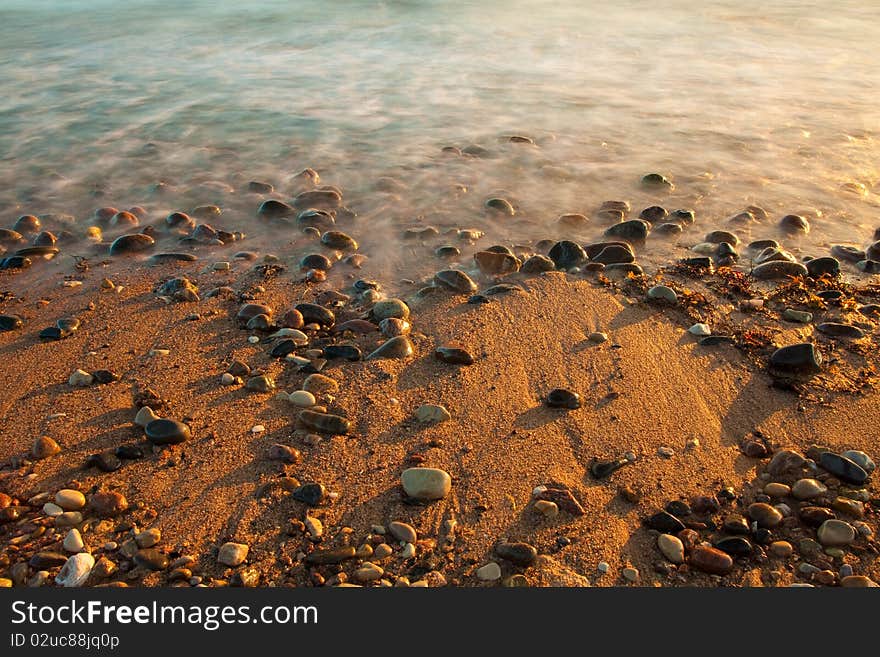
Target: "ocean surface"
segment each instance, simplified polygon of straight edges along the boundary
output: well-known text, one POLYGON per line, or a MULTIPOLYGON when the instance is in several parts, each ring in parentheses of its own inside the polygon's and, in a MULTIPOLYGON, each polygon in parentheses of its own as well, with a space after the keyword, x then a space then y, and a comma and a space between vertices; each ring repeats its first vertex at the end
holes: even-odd
MULTIPOLYGON (((262 197, 241 192, 248 180, 268 181, 289 201, 295 174, 307 166, 319 171, 323 182, 340 186, 362 222, 373 222, 365 241, 393 261, 403 228, 426 224, 488 228, 491 237, 512 242, 564 236, 554 220, 563 212, 594 213, 604 199, 629 199, 635 212, 648 205, 694 208, 699 222, 676 241, 648 248, 649 254, 677 255, 750 203, 767 208, 772 221, 743 231, 745 239, 778 236, 774 223, 785 213, 803 213, 812 221, 811 235, 785 243, 802 254, 825 255, 830 244, 842 242, 865 247, 880 222, 880 65, 880 2, 655 2, 482 1, 335 2, 192 0, 2 0, 0 16, 0 225, 10 226, 19 214, 66 213, 85 223, 95 207, 144 205, 157 218, 172 210, 213 202, 225 209, 221 224, 264 236, 253 215, 262 197), (519 211, 509 222, 484 224, 483 201, 500 193, 513 201, 519 211), (666 174, 676 186, 670 194, 640 188, 640 177, 651 170, 666 174), (489 150, 489 158, 449 156, 441 148, 476 144, 489 150), (402 182, 394 194, 375 188, 383 176, 402 182), (528 136, 534 143, 509 143, 509 135, 528 136)), ((598 224, 578 238, 594 239, 605 226, 598 224)))

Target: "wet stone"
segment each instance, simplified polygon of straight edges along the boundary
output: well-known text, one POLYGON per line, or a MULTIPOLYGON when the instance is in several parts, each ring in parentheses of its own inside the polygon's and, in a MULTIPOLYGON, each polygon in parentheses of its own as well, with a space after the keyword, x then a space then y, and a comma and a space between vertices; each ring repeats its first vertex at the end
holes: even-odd
POLYGON ((829 509, 823 507, 809 506, 800 508, 799 515, 802 522, 807 525, 813 527, 818 527, 823 524, 826 520, 835 519, 835 514, 829 509))
POLYGON ((605 237, 617 238, 636 243, 640 243, 646 240, 649 230, 649 223, 643 220, 636 219, 622 222, 609 227, 604 233, 605 237))
POLYGON ((151 237, 147 235, 138 233, 138 234, 123 235, 116 239, 110 246, 109 251, 109 256, 132 254, 142 252, 151 248, 155 245, 155 240, 151 237))
POLYGON ((841 456, 855 463, 869 474, 875 470, 875 463, 868 454, 858 450, 849 450, 842 453, 841 456))
POLYGON ((752 554, 753 550, 753 546, 749 540, 741 536, 724 537, 715 542, 714 547, 732 556, 747 556, 752 554))
POLYGON ((772 260, 761 263, 752 269, 752 276, 757 279, 762 280, 774 280, 783 279, 791 277, 806 276, 808 272, 807 268, 802 264, 785 260, 772 260))
POLYGON ((852 460, 831 452, 824 452, 821 456, 818 465, 838 478, 849 483, 860 485, 864 484, 868 480, 868 475, 866 471, 852 460))
POLYGON ((538 254, 530 257, 522 264, 521 271, 525 273, 535 274, 555 270, 555 264, 549 257, 538 254))
POLYGON ((838 260, 829 256, 810 259, 806 264, 808 275, 814 278, 818 278, 825 275, 832 276, 837 276, 840 272, 840 264, 838 260))
POLYGON ((724 575, 730 572, 733 567, 733 561, 730 555, 718 549, 701 545, 697 545, 691 550, 689 559, 690 565, 694 568, 711 574, 724 575))
POLYGON ((566 270, 581 266, 587 259, 587 255, 583 248, 577 243, 566 240, 555 243, 548 253, 549 258, 552 260, 556 268, 566 270))
POLYGON ((434 282, 437 286, 453 292, 468 294, 476 292, 478 288, 476 284, 468 275, 463 272, 458 270, 449 269, 438 272, 434 275, 434 282))
POLYGON ((634 262, 635 257, 630 247, 614 244, 610 244, 592 258, 592 262, 598 262, 604 264, 609 264, 630 263, 634 262))
POLYGON ((791 493, 797 500, 806 500, 821 496, 828 490, 826 486, 815 479, 806 478, 796 481, 791 488, 791 493))
POLYGON ((404 335, 400 335, 391 338, 367 356, 365 360, 390 359, 402 359, 410 357, 414 354, 414 349, 412 343, 408 337, 404 335))
POLYGON ((164 418, 154 420, 146 425, 144 429, 147 439, 155 445, 169 445, 182 443, 192 437, 189 427, 183 423, 175 420, 164 418))

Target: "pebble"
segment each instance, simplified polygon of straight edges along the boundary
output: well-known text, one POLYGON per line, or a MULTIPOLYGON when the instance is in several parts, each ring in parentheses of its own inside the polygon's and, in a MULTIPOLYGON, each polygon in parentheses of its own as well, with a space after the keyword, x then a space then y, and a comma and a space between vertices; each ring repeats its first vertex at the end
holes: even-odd
POLYGON ((144 427, 145 433, 148 440, 155 445, 169 445, 181 443, 191 438, 191 432, 188 426, 181 422, 174 420, 163 418, 152 421, 144 427))
POLYGON ((850 588, 871 588, 878 587, 878 584, 866 576, 850 575, 841 579, 840 583, 841 587, 850 588))
POLYGON ((551 408, 559 408, 573 410, 581 407, 580 397, 578 394, 566 389, 557 388, 550 391, 547 396, 546 401, 547 406, 551 408))
POLYGON ((674 451, 671 447, 660 446, 657 451, 658 455, 665 458, 670 458, 674 455, 674 451))
POLYGON ((791 494, 791 488, 787 485, 775 482, 771 482, 764 487, 763 492, 771 498, 784 498, 791 494))
POLYGON ((685 525, 677 518, 666 511, 660 511, 645 519, 642 523, 647 527, 665 533, 673 535, 685 529, 685 525))
POLYGON ((826 547, 836 547, 848 545, 853 542, 856 536, 856 530, 848 523, 835 519, 829 519, 822 523, 817 532, 817 537, 820 544, 826 547))
POLYGON ((770 357, 770 373, 775 376, 784 376, 808 377, 821 372, 822 356, 812 343, 800 343, 779 348, 770 357))
POLYGON ((451 364, 470 365, 474 364, 474 358, 467 350, 460 346, 455 344, 445 344, 436 348, 434 352, 435 359, 451 364))
POLYGON ((489 582, 496 581, 501 579, 502 573, 500 565, 498 563, 490 561, 490 562, 476 570, 475 574, 479 580, 489 582))
POLYGON ((412 343, 406 335, 401 335, 390 338, 367 356, 366 360, 387 359, 402 359, 410 357, 414 354, 414 348, 412 343))
POLYGON ((257 392, 266 393, 270 392, 276 388, 275 383, 273 379, 266 375, 261 375, 249 378, 245 385, 246 389, 252 390, 257 392))
POLYGON ((308 376, 303 383, 302 389, 314 395, 330 394, 338 392, 339 386, 335 380, 322 374, 314 373, 308 376))
POLYGON ((312 393, 305 390, 298 390, 289 394, 288 399, 295 406, 302 408, 310 408, 316 405, 316 398, 312 393))
POLYGON ((730 572, 733 567, 733 560, 730 555, 716 548, 701 545, 697 545, 691 550, 689 562, 691 566, 697 569, 711 574, 724 575, 730 572))
POLYGON ((59 453, 62 449, 55 440, 47 436, 39 436, 34 442, 30 451, 31 457, 37 460, 42 460, 59 453))
POLYGON ((117 515, 128 509, 128 503, 124 495, 115 491, 108 491, 106 492, 99 492, 92 495, 89 504, 92 511, 100 517, 107 517, 117 515))
POLYGON ((387 558, 393 554, 393 550, 387 543, 381 543, 374 547, 373 557, 376 559, 383 559, 387 558))
POLYGON ((323 433, 343 435, 348 434, 351 429, 351 424, 349 420, 343 417, 337 415, 317 412, 310 410, 301 410, 298 417, 300 422, 309 429, 323 433))
POLYGON ((715 542, 714 547, 724 552, 733 556, 746 556, 751 555, 753 551, 753 547, 750 541, 742 536, 731 536, 721 538, 715 542))
POLYGON ((563 240, 554 244, 549 251, 548 256, 553 262, 557 269, 568 270, 574 267, 579 267, 588 260, 586 251, 579 244, 567 240, 563 240))
POLYGON ((862 485, 867 481, 868 475, 866 471, 853 461, 849 459, 829 451, 822 453, 818 461, 819 466, 826 470, 838 478, 851 484, 862 485))
POLYGON ((81 552, 84 548, 84 543, 81 535, 78 529, 74 528, 71 528, 66 535, 62 543, 63 547, 67 552, 76 553, 81 552))
POLYGON ((807 526, 818 527, 827 520, 835 518, 835 515, 828 509, 823 507, 809 506, 800 508, 799 517, 807 526))
POLYGON ((439 287, 455 292, 465 294, 471 294, 477 291, 478 287, 474 281, 466 274, 462 271, 449 269, 438 272, 434 275, 434 283, 439 287))
POLYGON ((451 419, 451 415, 447 409, 440 405, 425 404, 416 409, 415 417, 418 422, 428 424, 438 424, 451 419))
POLYGON ((401 475, 401 484, 405 492, 410 498, 421 501, 428 501, 442 499, 451 491, 451 477, 445 470, 433 468, 410 468, 403 471, 401 475))
POLYGON ((609 338, 607 334, 602 332, 592 332, 586 337, 589 341, 596 344, 600 344, 606 342, 609 338))
POLYGON ((71 511, 82 509, 86 504, 86 498, 79 490, 63 489, 57 492, 55 496, 55 503, 64 510, 71 511))
POLYGON ((362 566, 355 570, 352 576, 355 581, 362 584, 372 583, 382 578, 384 574, 384 570, 377 565, 367 561, 362 566))
POLYGON ((849 450, 842 453, 841 457, 848 459, 856 464, 863 469, 866 473, 871 474, 875 469, 875 464, 869 455, 861 451, 855 450, 849 450))
POLYGON ((648 299, 657 301, 661 301, 670 304, 676 304, 678 299, 677 295, 673 289, 663 285, 658 285, 650 288, 647 293, 648 299))
POLYGON ((296 500, 304 503, 312 507, 317 507, 323 502, 326 496, 326 489, 321 483, 308 483, 295 488, 291 493, 291 497, 296 500))
POLYGON ((856 326, 849 324, 837 322, 825 322, 817 325, 816 329, 821 332, 832 337, 838 337, 850 339, 859 339, 865 336, 865 331, 856 326))
POLYGON ((416 543, 417 539, 417 532, 412 526, 406 523, 395 521, 393 521, 388 524, 387 529, 390 534, 399 541, 406 543, 416 543))
POLYGON ((305 527, 311 538, 316 539, 321 538, 324 532, 323 523, 318 518, 311 516, 306 516, 304 523, 305 527))
POLYGON ((822 495, 828 490, 827 487, 816 479, 807 478, 798 480, 792 485, 791 490, 792 495, 799 500, 808 500, 822 495))
POLYGON ((807 272, 810 277, 817 278, 824 276, 837 276, 840 272, 840 262, 834 257, 826 256, 824 257, 814 258, 806 262, 806 266, 807 272))
POLYGON ((148 424, 161 418, 148 406, 143 406, 138 411, 134 419, 134 424, 145 428, 148 424))
POLYGON ((629 567, 624 567, 621 572, 623 578, 629 582, 634 583, 638 582, 640 578, 640 574, 637 568, 629 567))
POLYGON ((342 562, 355 557, 356 553, 356 549, 352 546, 346 546, 341 548, 316 550, 306 555, 304 560, 306 564, 313 565, 329 565, 338 564, 342 562))
POLYGON ((795 322, 807 324, 813 321, 813 314, 805 311, 800 311, 789 308, 783 312, 783 319, 795 322))
POLYGON ((685 553, 683 544, 681 540, 675 536, 668 534, 660 534, 657 540, 658 548, 667 560, 676 564, 680 564, 684 562, 685 553))
POLYGON ((81 552, 68 558, 61 570, 55 578, 55 582, 64 587, 78 587, 85 583, 95 565, 95 560, 92 555, 84 552, 81 552))
POLYGON ((117 238, 110 246, 109 251, 109 256, 123 255, 142 252, 155 246, 155 240, 148 235, 140 233, 136 234, 123 235, 117 238))
POLYGON ((523 542, 512 542, 508 543, 500 543, 495 547, 495 551, 498 556, 518 566, 527 567, 533 565, 537 559, 537 550, 532 546, 523 542))
POLYGON ((752 503, 748 508, 748 516, 759 524, 759 526, 771 529, 777 526, 783 521, 783 515, 779 510, 765 503, 752 503))
POLYGON ((143 548, 136 551, 133 557, 134 563, 143 568, 154 571, 160 571, 165 570, 168 566, 169 560, 167 555, 155 548, 143 548))
POLYGON ((802 264, 785 260, 771 260, 759 264, 753 268, 751 273, 753 277, 759 280, 773 280, 786 279, 790 277, 806 276, 808 272, 807 268, 802 264))
POLYGON ((786 541, 775 541, 770 544, 769 549, 770 553, 774 556, 782 558, 786 558, 792 555, 794 550, 792 545, 786 541))
POLYGON ((246 560, 249 550, 249 546, 245 544, 232 542, 226 542, 220 548, 218 554, 218 562, 230 567, 235 567, 241 564, 246 560))
POLYGON ((59 506, 51 502, 47 502, 49 503, 44 504, 42 508, 44 514, 49 517, 57 517, 63 514, 64 510, 59 506))
POLYGON ((91 374, 80 369, 76 369, 71 375, 68 380, 68 385, 75 387, 85 387, 89 386, 94 382, 94 378, 91 374))

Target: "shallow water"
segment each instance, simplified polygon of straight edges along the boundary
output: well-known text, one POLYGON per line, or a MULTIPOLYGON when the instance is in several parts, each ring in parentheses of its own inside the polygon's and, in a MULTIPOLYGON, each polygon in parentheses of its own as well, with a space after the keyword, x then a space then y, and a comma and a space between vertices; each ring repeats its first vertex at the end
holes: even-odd
MULTIPOLYGON (((771 223, 741 232, 744 238, 779 237, 774 224, 784 213, 811 211, 812 235, 785 243, 802 254, 823 255, 836 240, 866 246, 877 224, 880 165, 877 48, 880 39, 880 5, 861 2, 817 3, 695 2, 597 4, 576 2, 340 2, 228 1, 152 2, 4 0, 0 16, 0 225, 11 225, 20 213, 70 213, 85 223, 94 207, 143 205, 158 219, 169 211, 212 202, 225 208, 221 224, 263 236, 252 216, 262 197, 240 191, 247 180, 268 180, 288 201, 295 188, 291 177, 307 165, 320 171, 323 182, 340 185, 362 224, 355 232, 374 258, 395 264, 401 255, 426 253, 397 240, 404 227, 422 223, 490 229, 488 240, 514 242, 565 236, 554 221, 561 212, 593 213, 604 199, 628 199, 636 212, 646 205, 695 208, 699 222, 676 241, 649 242, 644 260, 676 257, 750 202, 770 211, 771 223), (518 216, 502 222, 487 220, 481 208, 486 197, 502 192, 518 206, 518 216), (675 192, 656 194, 638 186, 641 174, 659 170, 675 181, 675 192), (442 146, 479 144, 493 151, 494 158, 464 158, 440 154, 442 146), (381 176, 393 176, 407 187, 393 195, 373 189, 381 176), (536 145, 500 142, 510 133, 530 136, 536 145), (160 196, 152 187, 162 179, 173 189, 160 196)), ((593 240, 606 225, 598 223, 575 237, 593 240)))

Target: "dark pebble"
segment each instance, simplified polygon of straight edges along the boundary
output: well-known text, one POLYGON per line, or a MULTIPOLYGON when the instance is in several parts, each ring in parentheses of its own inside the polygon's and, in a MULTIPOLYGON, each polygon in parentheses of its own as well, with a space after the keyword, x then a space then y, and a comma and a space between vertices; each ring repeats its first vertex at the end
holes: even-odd
POLYGON ((262 202, 257 211, 257 215, 264 218, 270 219, 288 217, 296 214, 296 210, 291 206, 286 203, 274 199, 270 199, 262 202))
POLYGON ((453 345, 443 345, 435 348, 434 355, 436 359, 446 363, 462 365, 472 365, 474 362, 474 358, 468 351, 461 347, 453 345))
POLYGON ((851 484, 862 485, 868 480, 868 474, 864 469, 853 461, 847 458, 831 452, 824 452, 820 457, 818 465, 838 478, 851 484))
POLYGON ((139 233, 120 236, 112 243, 109 250, 109 256, 122 255, 142 252, 155 246, 155 241, 152 237, 139 233))
POLYGON ((184 423, 174 420, 165 418, 161 418, 148 423, 145 428, 145 433, 148 440, 155 445, 169 445, 182 443, 191 437, 191 433, 189 427, 184 423))
POLYGON ((749 540, 741 536, 732 536, 723 538, 715 542, 714 547, 732 556, 747 556, 752 554, 753 546, 749 540))
POLYGON ((817 330, 827 335, 834 337, 839 337, 851 339, 859 339, 865 337, 865 332, 860 328, 849 324, 834 322, 824 322, 816 326, 817 330))
POLYGON ((495 546, 495 553, 500 557, 518 566, 525 567, 531 566, 537 560, 537 550, 532 546, 523 542, 513 542, 509 543, 500 543, 495 546))
POLYGON ((308 483, 295 488, 291 493, 291 497, 296 500, 304 503, 309 506, 316 507, 320 505, 324 499, 326 492, 325 488, 322 484, 316 483, 308 483))
POLYGON ((561 389, 557 388, 550 391, 547 396, 546 403, 550 408, 576 409, 581 407, 580 395, 565 389, 561 389))
POLYGON ((608 460, 596 460, 591 464, 590 469, 591 476, 596 479, 601 479, 606 478, 614 472, 630 463, 627 459, 623 458, 608 460))
POLYGON ((538 254, 530 257, 522 264, 521 271, 524 273, 540 273, 555 270, 555 264, 549 257, 538 254))
POLYGON ((308 554, 305 558, 305 562, 310 565, 329 565, 338 564, 355 557, 356 549, 352 546, 332 549, 316 550, 308 554))
POLYGON ((65 565, 67 560, 67 556, 59 552, 41 551, 33 555, 29 561, 30 566, 38 570, 43 570, 65 565))
POLYGON ((114 452, 117 457, 121 459, 134 460, 140 459, 144 457, 143 449, 140 446, 128 444, 130 445, 121 445, 116 448, 114 452))
POLYGON ((111 383, 116 381, 120 378, 118 374, 109 370, 102 369, 91 373, 98 384, 106 384, 111 383))
POLYGON ((770 375, 786 377, 788 376, 807 377, 817 374, 821 370, 822 356, 812 343, 800 343, 779 348, 770 357, 770 375))
POLYGON ((678 500, 672 500, 665 505, 665 511, 674 516, 680 518, 688 516, 692 513, 690 505, 685 502, 678 500))
POLYGON ((165 252, 151 255, 148 261, 152 264, 160 264, 166 262, 193 262, 198 260, 198 258, 195 254, 180 252, 165 252))
POLYGON ((666 209, 660 206, 651 206, 642 210, 639 215, 639 218, 649 222, 649 223, 653 224, 661 221, 667 217, 669 213, 666 209))
POLYGON ((269 354, 275 358, 283 358, 296 350, 297 346, 293 340, 289 339, 285 339, 274 346, 269 354))
POLYGON ((828 508, 812 506, 806 506, 799 509, 799 516, 802 522, 808 526, 817 528, 827 520, 835 519, 836 515, 828 508))
POLYGON ((840 263, 836 258, 828 256, 815 258, 806 263, 807 273, 814 278, 818 278, 824 275, 837 276, 840 272, 840 263))
POLYGON ((780 221, 779 226, 785 232, 791 234, 801 233, 805 234, 809 232, 810 228, 809 221, 803 216, 791 214, 783 217, 780 221))
POLYGON ((12 315, 0 315, 0 331, 12 331, 21 328, 23 324, 22 320, 20 317, 12 315))
POLYGON ((328 309, 316 304, 308 303, 300 303, 294 307, 302 315, 304 324, 315 323, 323 327, 332 327, 335 322, 335 316, 333 312, 328 309))
POLYGON ((354 362, 362 359, 362 352, 358 347, 351 345, 329 345, 323 348, 324 357, 328 359, 343 359, 354 362))
POLYGON ((168 556, 155 548, 144 548, 137 551, 134 556, 133 561, 139 566, 154 571, 160 571, 166 569, 169 563, 168 556))
POLYGON ((666 511, 660 511, 643 520, 643 524, 650 529, 654 529, 663 533, 675 534, 685 529, 685 525, 676 517, 666 511))
POLYGON ((120 459, 112 452, 104 452, 90 455, 86 460, 86 467, 96 467, 104 472, 112 472, 119 469, 122 465, 120 459))
POLYGON ((617 238, 636 243, 645 242, 649 231, 649 224, 643 220, 636 219, 622 222, 609 227, 604 233, 605 237, 617 238))
POLYGON ((308 410, 304 410, 299 413, 299 419, 301 423, 310 429, 324 433, 344 435, 348 433, 351 428, 351 424, 349 420, 341 416, 308 410))

